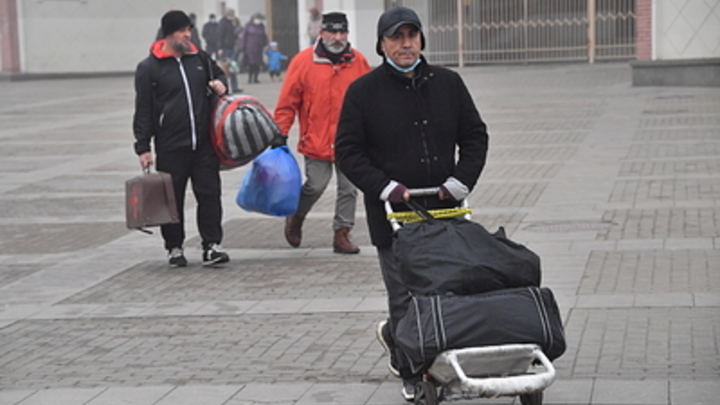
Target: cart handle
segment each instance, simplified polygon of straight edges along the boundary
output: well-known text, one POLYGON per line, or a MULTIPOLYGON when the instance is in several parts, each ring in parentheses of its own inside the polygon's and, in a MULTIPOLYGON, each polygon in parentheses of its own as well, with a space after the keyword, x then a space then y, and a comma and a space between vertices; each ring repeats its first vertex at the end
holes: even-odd
POLYGON ((540 361, 546 371, 539 373, 505 377, 473 378, 467 376, 458 361, 458 354, 467 353, 480 356, 491 353, 511 349, 513 345, 484 347, 452 350, 447 352, 447 357, 457 376, 463 389, 478 394, 482 397, 514 396, 532 393, 545 388, 555 380, 556 371, 550 360, 545 355, 537 345, 531 353, 532 358, 540 361))
MULTIPOLYGON (((430 187, 426 188, 422 188, 408 189, 411 197, 416 197, 437 195, 440 191, 440 187, 430 187)), ((389 217, 388 219, 394 232, 401 228, 401 224, 396 217, 389 217)), ((394 213, 391 203, 389 201, 385 201, 385 205, 384 203, 386 214, 389 216, 394 213)), ((468 209, 468 204, 467 199, 463 199, 461 203, 461 208, 468 209)), ((470 220, 471 218, 468 210, 461 215, 466 219, 470 220)))
POLYGON ((439 193, 440 189, 440 187, 430 187, 428 188, 427 188, 408 189, 409 192, 411 197, 428 196, 435 195, 439 193))

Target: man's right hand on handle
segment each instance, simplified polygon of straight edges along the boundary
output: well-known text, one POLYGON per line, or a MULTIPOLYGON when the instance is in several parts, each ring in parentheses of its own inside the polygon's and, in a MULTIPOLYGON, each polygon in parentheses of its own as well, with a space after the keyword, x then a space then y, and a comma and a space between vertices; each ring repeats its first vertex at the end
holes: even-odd
POLYGON ((410 192, 403 184, 398 184, 390 193, 388 197, 388 201, 392 203, 396 203, 406 202, 410 200, 410 192))
POLYGON ((142 169, 147 169, 154 164, 154 161, 152 152, 146 152, 144 153, 139 155, 139 161, 142 169))

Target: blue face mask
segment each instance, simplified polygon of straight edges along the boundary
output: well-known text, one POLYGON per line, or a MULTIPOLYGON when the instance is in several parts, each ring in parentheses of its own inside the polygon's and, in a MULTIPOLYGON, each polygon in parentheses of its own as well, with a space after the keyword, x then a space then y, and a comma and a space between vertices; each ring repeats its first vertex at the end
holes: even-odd
POLYGON ((386 57, 386 62, 391 66, 398 71, 403 73, 407 73, 413 71, 420 63, 422 58, 418 58, 414 64, 412 66, 405 68, 400 67, 394 63, 391 59, 387 58, 386 57))

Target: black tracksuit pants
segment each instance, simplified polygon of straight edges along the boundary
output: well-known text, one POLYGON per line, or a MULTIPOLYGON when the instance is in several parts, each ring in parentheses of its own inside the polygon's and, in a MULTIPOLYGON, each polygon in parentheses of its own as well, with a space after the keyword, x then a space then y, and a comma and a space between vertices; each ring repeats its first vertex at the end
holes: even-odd
POLYGON ((219 162, 212 147, 209 143, 204 143, 194 151, 190 149, 180 149, 158 153, 156 159, 157 170, 171 174, 180 221, 176 224, 161 225, 161 233, 165 242, 165 248, 169 250, 176 247, 182 247, 185 239, 184 220, 184 203, 188 179, 192 184, 192 189, 197 202, 197 210, 196 214, 197 226, 202 242, 202 249, 206 249, 212 244, 220 244, 223 236, 222 219, 221 184, 219 170, 219 162))

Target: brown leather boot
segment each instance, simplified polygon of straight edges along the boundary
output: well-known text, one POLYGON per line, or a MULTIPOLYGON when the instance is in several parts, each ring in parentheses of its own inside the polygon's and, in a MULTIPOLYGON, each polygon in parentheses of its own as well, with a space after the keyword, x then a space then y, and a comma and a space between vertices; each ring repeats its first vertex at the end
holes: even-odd
POLYGON ((284 232, 285 237, 287 241, 291 246, 296 248, 300 246, 302 237, 302 225, 304 221, 305 217, 297 215, 293 215, 286 217, 286 222, 284 232))
POLYGON ((349 236, 350 228, 341 228, 335 231, 333 245, 333 250, 335 253, 346 254, 355 254, 359 253, 360 249, 349 240, 349 236))

